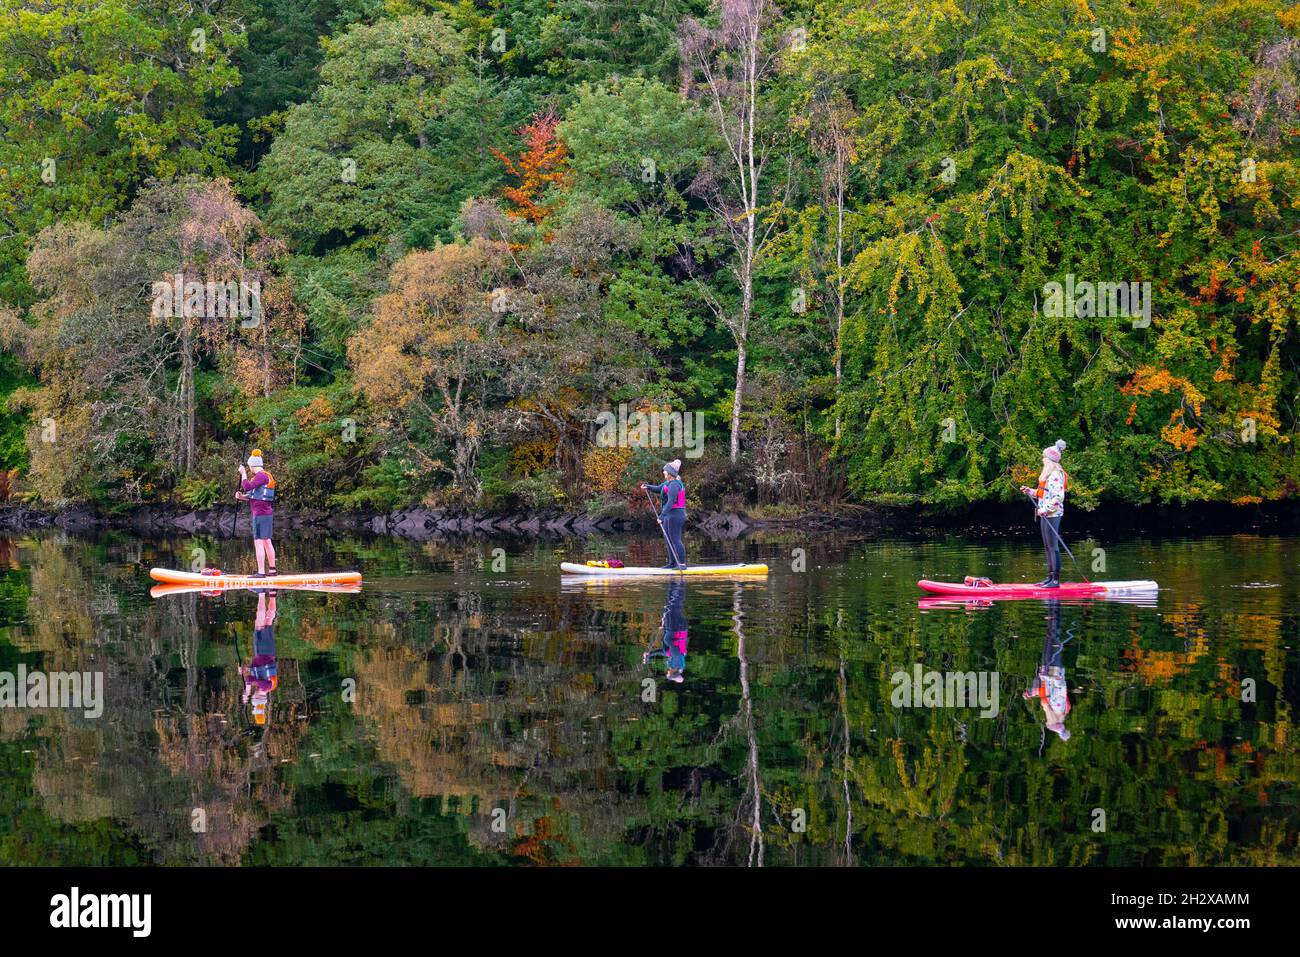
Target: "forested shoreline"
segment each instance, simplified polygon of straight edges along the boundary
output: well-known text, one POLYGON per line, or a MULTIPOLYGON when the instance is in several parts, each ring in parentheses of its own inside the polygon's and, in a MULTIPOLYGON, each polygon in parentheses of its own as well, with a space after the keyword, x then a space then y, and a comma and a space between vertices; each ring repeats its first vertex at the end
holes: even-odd
POLYGON ((1065 438, 1073 503, 1268 505, 1295 497, 1300 295, 1300 8, 1277 0, 999 3, 722 0, 487 2, 236 0, 195 7, 166 0, 6 0, 0 13, 0 499, 40 510, 126 514, 148 504, 199 511, 232 501, 236 466, 257 446, 291 506, 377 515, 417 506, 473 515, 544 511, 621 519, 644 505, 635 486, 678 457, 694 502, 715 510, 778 517, 872 505, 957 509, 1010 501, 1037 473, 1040 447, 1065 438))

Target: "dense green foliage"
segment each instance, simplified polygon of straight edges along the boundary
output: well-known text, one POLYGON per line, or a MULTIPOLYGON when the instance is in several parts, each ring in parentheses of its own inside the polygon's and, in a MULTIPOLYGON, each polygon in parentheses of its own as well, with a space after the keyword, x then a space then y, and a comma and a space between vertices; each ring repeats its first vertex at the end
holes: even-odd
MULTIPOLYGON (((26 439, 22 421, 17 415, 0 416, 0 469, 17 469, 26 464, 26 439)), ((0 402, 6 400, 17 388, 28 383, 19 362, 14 356, 7 354, 0 354, 0 402)))
POLYGON ((687 463, 693 496, 730 505, 877 500, 953 504, 1010 497, 1037 473, 1038 449, 1062 437, 1078 501, 1254 501, 1295 495, 1300 298, 1300 12, 1281 0, 1057 0, 964 5, 949 0, 665 2, 354 0, 241 0, 195 7, 170 0, 10 3, 0 21, 0 298, 0 465, 23 468, 26 492, 48 504, 215 500, 250 447, 263 447, 287 501, 362 509, 421 502, 489 506, 610 503, 653 474, 653 456, 597 444, 597 416, 625 407, 703 415, 704 457, 687 463), (179 273, 194 281, 261 283, 264 322, 151 313, 152 285, 179 273), (1051 288, 1120 283, 1150 290, 1123 315, 1072 303, 1056 314, 1051 288))

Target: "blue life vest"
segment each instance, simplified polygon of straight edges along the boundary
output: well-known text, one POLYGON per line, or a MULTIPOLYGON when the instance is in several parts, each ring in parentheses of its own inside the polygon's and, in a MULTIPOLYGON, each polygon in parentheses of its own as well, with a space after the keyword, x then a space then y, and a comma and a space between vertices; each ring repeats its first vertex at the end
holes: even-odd
POLYGON ((270 662, 265 664, 249 666, 248 672, 251 676, 258 680, 268 681, 278 676, 278 668, 277 663, 274 659, 270 662))
POLYGON ((274 501, 275 497, 275 483, 269 472, 266 473, 268 480, 266 484, 256 487, 247 494, 251 500, 270 502, 274 501))

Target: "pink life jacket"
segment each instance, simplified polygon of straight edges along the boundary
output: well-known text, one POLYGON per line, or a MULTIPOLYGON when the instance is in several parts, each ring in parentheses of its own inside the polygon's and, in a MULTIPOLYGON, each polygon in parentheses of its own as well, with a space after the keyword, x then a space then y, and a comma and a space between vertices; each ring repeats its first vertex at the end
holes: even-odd
POLYGON ((686 505, 685 500, 685 487, 679 478, 676 480, 680 486, 675 500, 668 507, 672 509, 685 509, 686 505))

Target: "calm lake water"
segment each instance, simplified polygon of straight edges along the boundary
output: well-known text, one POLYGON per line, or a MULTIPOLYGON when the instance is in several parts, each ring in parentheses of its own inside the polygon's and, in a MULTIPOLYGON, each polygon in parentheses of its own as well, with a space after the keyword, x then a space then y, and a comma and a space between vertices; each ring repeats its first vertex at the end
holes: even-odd
POLYGON ((877 540, 789 535, 722 544, 691 540, 692 560, 767 560, 773 571, 766 580, 562 584, 558 561, 616 554, 658 565, 663 544, 647 539, 576 542, 408 542, 321 537, 280 544, 281 571, 359 568, 367 582, 356 596, 279 591, 268 630, 254 593, 150 597, 149 566, 189 568, 196 546, 228 572, 251 569, 251 544, 240 540, 46 536, 0 539, 0 672, 102 672, 102 716, 69 709, 0 708, 0 864, 857 865, 1145 865, 1294 864, 1300 862, 1300 737, 1296 733, 1299 539, 1251 536, 1106 542, 1104 578, 1156 578, 1163 586, 1155 603, 1005 601, 986 606, 921 604, 915 580, 977 573, 1019 582, 1042 577, 1036 540, 877 540), (995 696, 994 707, 898 706, 894 675, 967 673, 995 696))

